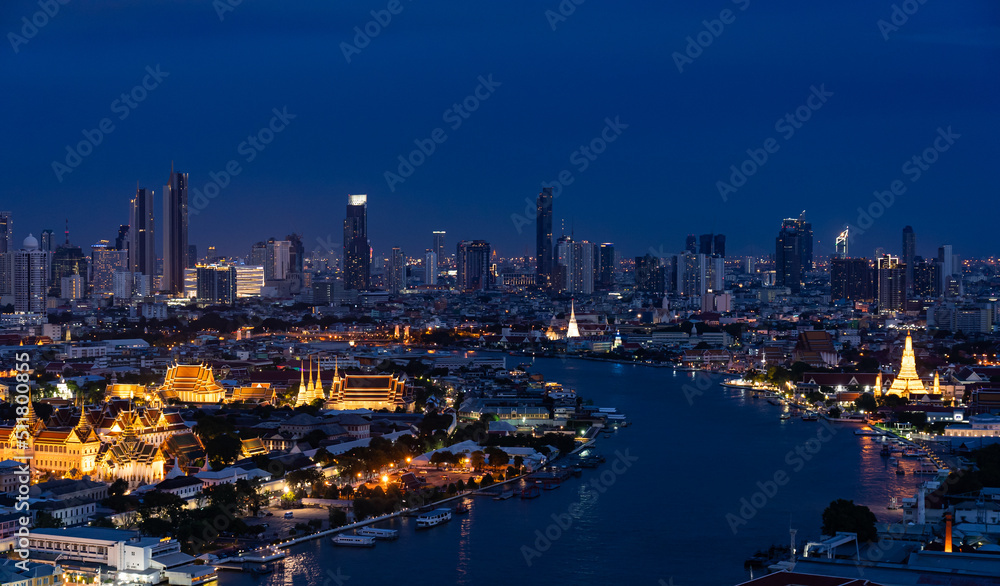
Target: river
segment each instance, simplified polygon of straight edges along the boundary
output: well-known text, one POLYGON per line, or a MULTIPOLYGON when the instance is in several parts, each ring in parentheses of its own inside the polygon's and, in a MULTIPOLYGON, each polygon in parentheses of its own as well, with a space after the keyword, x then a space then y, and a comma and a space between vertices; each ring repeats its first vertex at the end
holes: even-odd
POLYGON ((379 526, 401 529, 399 541, 379 543, 374 549, 336 548, 326 538, 292 547, 283 567, 267 576, 220 572, 221 586, 340 585, 427 583, 474 585, 515 583, 577 586, 581 584, 732 585, 749 578, 742 561, 759 549, 789 544, 789 527, 798 530, 798 547, 819 536, 822 510, 834 499, 845 498, 869 506, 881 521, 900 520, 901 512, 886 510, 890 497, 911 497, 920 476, 892 474, 873 439, 854 435, 855 425, 778 419, 781 408, 718 385, 719 379, 644 366, 566 359, 536 359, 531 368, 602 406, 615 407, 633 423, 597 445, 608 463, 532 500, 495 501, 487 497, 469 498, 470 512, 436 528, 415 532, 412 519, 397 519, 379 526))

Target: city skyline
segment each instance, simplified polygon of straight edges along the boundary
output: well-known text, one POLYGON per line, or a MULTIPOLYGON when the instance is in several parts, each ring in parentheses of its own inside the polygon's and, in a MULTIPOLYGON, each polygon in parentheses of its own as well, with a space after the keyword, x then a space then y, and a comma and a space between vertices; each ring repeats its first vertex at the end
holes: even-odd
MULTIPOLYGON (((243 255, 251 242, 286 233, 304 234, 307 248, 336 235, 343 195, 366 192, 372 200, 371 240, 378 250, 426 250, 426 231, 446 228, 452 241, 483 238, 506 256, 532 255, 534 195, 560 178, 554 223, 596 242, 614 241, 624 254, 641 254, 650 248, 677 251, 686 233, 726 232, 730 255, 767 254, 775 216, 788 217, 805 208, 814 226, 817 256, 829 256, 844 225, 854 226, 852 251, 896 250, 899 229, 910 224, 920 233, 917 254, 927 256, 939 244, 950 243, 969 256, 990 255, 989 243, 972 235, 990 229, 986 216, 939 203, 963 192, 971 205, 988 205, 998 120, 991 102, 996 78, 979 74, 997 50, 996 38, 976 32, 995 10, 984 2, 955 7, 929 5, 886 39, 876 23, 887 16, 881 6, 819 7, 808 11, 789 5, 748 7, 694 62, 678 65, 676 56, 717 15, 703 7, 586 7, 551 25, 541 8, 512 5, 489 8, 407 7, 349 62, 341 50, 371 18, 369 5, 299 9, 242 5, 220 18, 209 5, 123 2, 118 5, 113 25, 102 7, 67 8, 32 39, 8 54, 14 94, 10 130, 27 141, 8 157, 12 173, 8 192, 19 240, 70 218, 78 244, 111 238, 128 213, 122 202, 138 184, 155 189, 169 160, 191 175, 190 241, 203 249, 212 243, 224 255, 243 255), (214 39, 208 50, 196 52, 120 32, 145 29, 155 23, 173 39, 181 28, 214 39), (779 149, 734 192, 720 197, 718 182, 740 183, 734 172, 776 132, 779 149), (796 37, 803 68, 753 41, 760 36, 786 37, 805 28, 814 34, 796 37), (65 159, 106 117, 114 127, 72 167, 65 159), (822 106, 797 128, 780 120, 816 95, 824 95, 822 106), (68 86, 77 98, 51 111, 44 97, 56 83, 68 86), (609 46, 587 33, 597 25, 630 32, 609 46), (602 203, 613 193, 628 193, 646 213, 602 203), (854 68, 857 55, 886 55, 891 63, 854 68), (469 95, 477 109, 462 117, 452 108, 469 95), (422 38, 427 31, 443 34, 440 46, 427 47, 422 38), (588 149, 602 134, 609 139, 597 156, 588 149), (400 159, 421 161, 404 179, 400 159), (960 64, 948 70, 926 66, 940 59, 960 64), (849 35, 858 42, 841 46, 832 36, 849 35), (420 86, 400 102, 398 87, 420 86), (72 50, 86 38, 89 59, 72 50), (195 194, 216 194, 200 207, 195 194), (445 138, 428 139, 440 123, 445 138), (629 56, 638 53, 646 58, 639 67, 629 56), (226 61, 225 50, 241 56, 226 61)), ((14 23, 34 4, 5 6, 14 23)))

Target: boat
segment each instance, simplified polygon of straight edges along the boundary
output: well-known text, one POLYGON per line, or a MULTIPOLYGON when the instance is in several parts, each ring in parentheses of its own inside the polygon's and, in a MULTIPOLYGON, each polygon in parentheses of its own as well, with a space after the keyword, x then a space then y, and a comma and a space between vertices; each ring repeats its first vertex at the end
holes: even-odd
POLYGON ((355 531, 358 536, 371 537, 377 540, 393 540, 397 539, 399 534, 398 530, 390 529, 383 529, 367 527, 363 527, 355 531))
POLYGON ((429 528, 451 520, 452 516, 452 509, 437 509, 421 515, 417 517, 416 526, 418 529, 423 528, 429 528))
POLYGON ((375 547, 375 538, 366 536, 338 534, 330 540, 335 544, 333 545, 353 547, 375 547))
POLYGON ((506 500, 515 496, 515 491, 511 489, 512 490, 505 490, 496 496, 494 496, 494 500, 506 500))
POLYGON ((812 422, 818 421, 819 417, 816 413, 807 411, 800 416, 803 421, 814 421, 812 422))
POLYGON ((791 414, 786 412, 784 412, 780 414, 779 418, 782 420, 786 420, 791 419, 791 414))
POLYGON ((897 468, 896 471, 896 475, 905 475, 905 470, 902 468, 897 468))
POLYGON ((470 510, 468 506, 463 502, 461 502, 455 507, 454 512, 456 514, 467 514, 470 510))
POLYGON ((521 492, 521 499, 532 499, 537 498, 542 494, 537 486, 532 484, 524 488, 521 492))
POLYGON ((901 507, 898 502, 896 497, 891 497, 890 503, 887 507, 888 510, 897 510, 901 508, 901 507))

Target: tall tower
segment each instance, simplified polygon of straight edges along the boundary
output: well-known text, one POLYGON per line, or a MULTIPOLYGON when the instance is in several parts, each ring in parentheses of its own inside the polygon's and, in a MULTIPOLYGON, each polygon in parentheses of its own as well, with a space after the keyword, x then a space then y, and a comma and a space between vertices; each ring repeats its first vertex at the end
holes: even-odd
POLYGON ((29 234, 24 240, 22 249, 13 253, 13 291, 15 299, 15 312, 44 313, 46 309, 46 297, 48 290, 48 285, 50 253, 39 249, 39 244, 36 238, 29 234))
POLYGON ((905 310, 906 294, 905 272, 898 258, 885 254, 877 260, 877 296, 880 313, 905 310))
POLYGON ((908 225, 904 227, 902 234, 902 256, 901 260, 905 265, 906 288, 908 292, 912 292, 913 288, 913 279, 914 259, 916 255, 915 249, 916 247, 915 234, 912 227, 908 225))
POLYGON ((0 295, 10 294, 12 287, 12 282, 13 274, 12 270, 13 236, 12 213, 8 211, 0 211, 0 295))
POLYGON ((776 285, 788 287, 794 293, 798 293, 801 288, 804 264, 803 256, 804 252, 803 236, 799 230, 795 219, 786 219, 783 223, 776 240, 775 259, 776 285))
POLYGON ((172 164, 168 182, 163 191, 164 226, 163 273, 163 291, 172 294, 184 294, 184 270, 188 265, 188 174, 175 172, 172 164))
POLYGON ((835 240, 835 255, 837 258, 844 259, 848 258, 849 254, 849 227, 845 227, 843 231, 839 233, 835 240))
POLYGON ((552 188, 542 188, 536 200, 536 285, 545 288, 552 286, 553 270, 553 233, 552 229, 553 199, 552 188))
POLYGON ((480 291, 490 289, 493 283, 492 274, 490 269, 491 253, 490 243, 480 240, 473 241, 462 241, 458 243, 456 256, 457 266, 457 285, 460 290, 467 291, 480 291))
POLYGON ((387 270, 387 288, 390 293, 397 294, 405 288, 406 282, 406 277, 405 256, 400 247, 392 247, 390 255, 387 270))
POLYGON ((445 257, 445 247, 446 231, 442 230, 436 230, 432 232, 433 241, 431 250, 436 254, 437 261, 443 264, 445 257))
POLYGON ((363 194, 348 195, 349 200, 346 210, 346 217, 344 223, 344 260, 343 264, 344 288, 351 290, 369 290, 371 283, 371 249, 367 231, 367 195, 363 194))
POLYGON ((437 282, 438 268, 437 270, 438 254, 433 250, 429 250, 425 251, 424 268, 425 273, 424 278, 424 285, 435 285, 437 282))

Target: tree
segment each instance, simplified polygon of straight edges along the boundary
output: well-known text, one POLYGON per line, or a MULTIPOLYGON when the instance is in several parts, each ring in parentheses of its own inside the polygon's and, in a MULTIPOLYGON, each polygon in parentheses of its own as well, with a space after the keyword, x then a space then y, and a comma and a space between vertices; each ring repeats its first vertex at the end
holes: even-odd
POLYGON ((129 486, 127 481, 123 479, 119 478, 113 482, 110 486, 108 490, 109 497, 122 496, 127 492, 129 486))
POLYGON ((38 511, 35 516, 34 527, 37 528, 59 528, 63 527, 63 521, 54 517, 54 516, 47 512, 43 511, 38 511))
POLYGON ((859 543, 875 542, 879 536, 875 527, 877 519, 868 507, 854 504, 852 500, 839 499, 832 502, 822 513, 822 534, 833 536, 838 532, 845 532, 856 533, 859 543))
POLYGON ((490 446, 483 451, 489 456, 489 464, 492 468, 499 469, 507 465, 510 461, 509 455, 503 450, 499 448, 490 446))
POLYGON ((524 464, 524 460, 523 456, 519 455, 515 455, 513 459, 513 464, 515 468, 519 473, 522 468, 524 464))
POLYGON ((339 527, 347 524, 347 516, 344 510, 336 507, 330 507, 329 512, 329 523, 331 528, 339 527))
POLYGON ((471 453, 470 458, 470 465, 477 471, 481 471, 484 465, 486 460, 484 452, 478 450, 471 453))
POLYGON ((854 402, 856 410, 864 412, 872 412, 877 411, 878 405, 873 394, 869 393, 863 393, 854 402))

